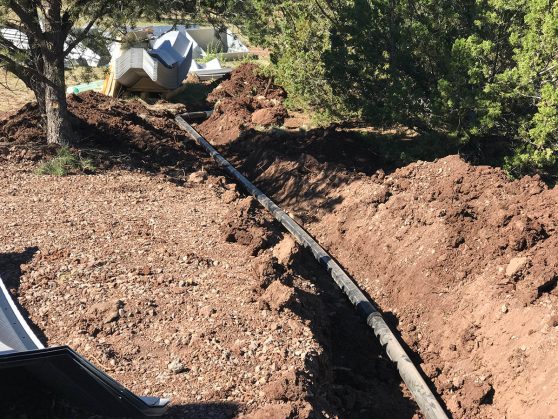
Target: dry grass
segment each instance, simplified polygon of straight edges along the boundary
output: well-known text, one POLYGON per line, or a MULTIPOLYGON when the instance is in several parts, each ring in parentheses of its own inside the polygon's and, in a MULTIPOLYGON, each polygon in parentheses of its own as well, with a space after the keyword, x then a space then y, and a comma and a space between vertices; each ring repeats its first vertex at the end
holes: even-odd
POLYGON ((16 77, 9 73, 2 72, 0 75, 0 114, 13 112, 20 108, 26 103, 34 99, 34 97, 31 91, 19 80, 16 77))
MULTIPOLYGON (((2 71, 0 74, 0 116, 16 111, 21 108, 24 104, 34 100, 34 94, 25 86, 23 82, 10 73, 2 71)), ((90 82, 96 80, 104 79, 107 68, 95 68, 77 67, 66 71, 66 82, 68 86, 77 84, 90 82)))
POLYGON ((105 79, 106 76, 109 70, 108 67, 75 67, 66 71, 66 82, 67 86, 69 86, 84 83, 88 83, 93 81, 105 79))

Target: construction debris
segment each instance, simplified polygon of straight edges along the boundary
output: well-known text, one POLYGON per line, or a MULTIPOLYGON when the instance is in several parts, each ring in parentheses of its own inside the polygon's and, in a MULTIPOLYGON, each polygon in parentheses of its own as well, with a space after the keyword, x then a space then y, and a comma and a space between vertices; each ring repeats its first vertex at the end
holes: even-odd
POLYGON ((192 60, 192 43, 186 36, 184 32, 178 31, 171 31, 155 40, 150 48, 136 46, 126 49, 118 46, 113 56, 112 67, 114 71, 114 76, 118 83, 126 87, 131 91, 150 92, 148 91, 158 92, 171 90, 179 87, 189 71, 192 60))
POLYGON ((163 32, 158 26, 157 37, 153 28, 145 28, 137 32, 131 32, 123 42, 112 47, 111 71, 103 87, 102 92, 110 96, 118 96, 121 86, 132 92, 148 93, 153 92, 170 94, 181 86, 188 73, 194 73, 201 81, 219 78, 231 72, 232 68, 223 68, 220 60, 241 58, 248 54, 248 49, 235 37, 229 32, 219 32, 212 28, 204 28, 186 29, 185 27, 171 28, 163 32), (211 59, 214 54, 215 58, 211 59))

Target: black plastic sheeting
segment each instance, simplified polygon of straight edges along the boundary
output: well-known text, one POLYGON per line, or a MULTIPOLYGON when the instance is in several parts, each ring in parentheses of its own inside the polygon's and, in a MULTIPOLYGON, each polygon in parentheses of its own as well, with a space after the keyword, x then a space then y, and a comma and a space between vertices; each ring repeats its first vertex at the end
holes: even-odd
POLYGON ((160 416, 166 411, 166 401, 158 398, 140 398, 98 369, 68 347, 63 346, 30 351, 18 352, 0 356, 0 376, 22 369, 31 376, 35 378, 46 387, 70 402, 89 411, 110 416, 160 416))

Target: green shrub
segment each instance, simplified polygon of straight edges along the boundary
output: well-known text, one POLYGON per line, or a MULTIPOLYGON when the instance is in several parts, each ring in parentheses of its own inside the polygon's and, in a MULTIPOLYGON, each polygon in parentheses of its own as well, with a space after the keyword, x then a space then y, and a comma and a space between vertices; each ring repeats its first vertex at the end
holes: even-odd
POLYGON ((90 159, 85 159, 77 155, 69 147, 61 147, 58 151, 55 157, 42 163, 37 170, 37 173, 42 175, 65 176, 78 172, 91 172, 95 170, 95 167, 90 159))
POLYGON ((505 168, 515 177, 529 172, 550 173, 557 167, 558 137, 558 0, 418 0, 411 2, 400 0, 344 0, 333 2, 320 0, 276 1, 251 0, 243 3, 242 22, 237 22, 252 40, 269 48, 276 80, 284 85, 289 95, 289 106, 316 110, 323 122, 339 120, 356 119, 380 125, 404 125, 445 134, 448 138, 475 142, 484 138, 506 139, 516 152, 507 158, 505 168))

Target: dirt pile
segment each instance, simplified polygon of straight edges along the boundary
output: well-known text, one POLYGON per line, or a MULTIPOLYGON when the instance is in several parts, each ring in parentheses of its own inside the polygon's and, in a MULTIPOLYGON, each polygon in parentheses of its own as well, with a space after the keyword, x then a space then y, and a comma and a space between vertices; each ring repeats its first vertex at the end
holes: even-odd
MULTIPOLYGON (((79 95, 69 95, 68 106, 71 114, 75 137, 73 145, 89 157, 94 157, 97 166, 106 167, 115 166, 129 168, 139 168, 167 173, 195 170, 198 166, 196 162, 205 157, 196 146, 186 147, 181 143, 190 139, 175 125, 173 112, 162 108, 148 107, 137 100, 125 101, 112 98, 93 92, 87 92, 79 95)), ((27 104, 9 119, 0 121, 0 160, 17 161, 36 161, 54 154, 57 148, 46 144, 43 122, 36 104, 27 104)))
POLYGON ((233 71, 227 80, 218 85, 208 97, 208 101, 214 106, 214 112, 210 118, 199 126, 200 131, 212 144, 225 144, 238 138, 244 130, 260 126, 268 126, 281 125, 288 114, 283 104, 286 94, 282 88, 273 84, 271 79, 258 74, 258 67, 253 64, 243 64, 233 71))
POLYGON ((549 367, 558 352, 558 243, 556 210, 558 203, 558 189, 548 189, 537 177, 511 182, 501 170, 482 166, 474 167, 453 155, 431 163, 419 162, 387 174, 382 170, 375 171, 381 163, 370 156, 368 163, 360 161, 362 146, 349 141, 344 145, 339 132, 309 138, 251 132, 221 150, 281 205, 291 211, 334 255, 393 322, 455 417, 547 417, 558 410, 558 391, 548 384, 558 381, 558 370, 549 367))
MULTIPOLYGON (((37 175, 19 164, 2 162, 0 174, 0 273, 41 337, 49 346, 68 345, 137 394, 170 397, 173 404, 170 417, 272 417, 280 419, 322 417, 412 417, 417 407, 401 390, 398 375, 358 318, 321 271, 250 198, 243 197, 231 182, 207 172, 194 172, 183 186, 164 181, 162 177, 136 171, 110 170, 95 174, 57 178, 37 175)), ((91 417, 51 396, 40 398, 35 391, 22 392, 12 386, 2 386, 1 417, 91 417)))

